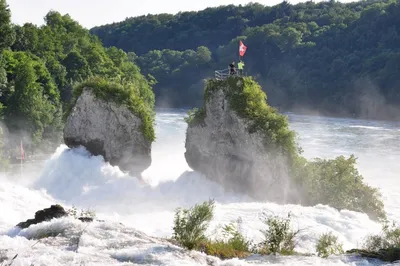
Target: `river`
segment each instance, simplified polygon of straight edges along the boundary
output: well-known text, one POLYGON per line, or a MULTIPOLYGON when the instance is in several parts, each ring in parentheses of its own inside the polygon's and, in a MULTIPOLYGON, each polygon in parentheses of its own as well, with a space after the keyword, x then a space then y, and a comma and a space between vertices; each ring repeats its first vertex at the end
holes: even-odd
MULTIPOLYGON (((330 231, 337 235, 346 249, 360 247, 364 237, 371 233, 379 233, 380 225, 372 221, 364 214, 344 210, 340 212, 328 206, 303 207, 298 205, 280 205, 268 202, 255 202, 245 196, 231 193, 189 168, 184 158, 186 125, 184 121, 185 112, 180 110, 164 110, 157 113, 156 122, 156 140, 152 149, 152 165, 143 173, 144 183, 128 176, 115 167, 103 162, 102 157, 89 157, 84 149, 69 151, 64 145, 60 146, 38 171, 25 171, 22 178, 5 178, 0 184, 0 209, 4 215, 0 216, 0 249, 8 249, 8 256, 17 252, 22 253, 15 261, 15 265, 86 265, 127 265, 127 261, 148 265, 207 265, 203 255, 185 255, 173 249, 166 249, 163 243, 144 249, 135 245, 131 235, 110 225, 113 221, 155 237, 171 237, 175 207, 187 207, 211 198, 216 200, 216 213, 207 234, 216 235, 221 225, 234 221, 239 221, 240 229, 245 236, 255 242, 261 241, 262 237, 260 231, 264 226, 261 219, 266 212, 284 216, 291 212, 293 228, 301 230, 296 251, 315 253, 315 244, 320 234, 330 231), (18 222, 33 217, 34 212, 53 203, 94 209, 98 217, 109 222, 109 226, 95 224, 82 235, 79 252, 72 252, 58 242, 39 243, 37 248, 32 246, 35 242, 24 237, 41 228, 35 228, 28 232, 19 232, 11 228, 18 222), (118 232, 120 237, 110 240, 118 232)), ((299 142, 307 158, 333 158, 340 155, 348 156, 354 154, 358 159, 357 167, 367 183, 380 189, 389 219, 400 222, 400 124, 393 122, 332 118, 289 114, 290 127, 298 133, 299 142)), ((315 257, 252 257, 245 261, 231 260, 216 263, 222 265, 272 264, 277 265, 377 265, 381 263, 350 256, 340 255, 325 260, 315 257)), ((55 228, 81 226, 69 221, 46 224, 55 228)))

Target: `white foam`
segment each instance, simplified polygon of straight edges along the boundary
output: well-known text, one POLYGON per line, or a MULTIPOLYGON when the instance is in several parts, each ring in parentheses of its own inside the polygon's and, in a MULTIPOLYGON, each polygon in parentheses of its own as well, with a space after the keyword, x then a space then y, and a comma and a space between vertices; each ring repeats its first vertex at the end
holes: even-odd
MULTIPOLYGON (((127 175, 104 161, 101 156, 91 156, 82 148, 70 150, 64 145, 60 146, 46 163, 41 174, 32 176, 32 187, 24 187, 22 183, 0 182, 0 249, 6 246, 8 258, 20 253, 13 265, 80 265, 115 265, 131 260, 141 263, 175 265, 206 265, 209 258, 198 252, 185 252, 160 240, 140 234, 138 230, 155 237, 171 237, 175 207, 188 207, 213 197, 217 202, 215 217, 207 234, 216 236, 221 225, 240 219, 243 234, 257 243, 262 237, 260 231, 264 226, 261 219, 264 212, 284 216, 291 212, 294 229, 302 229, 297 251, 314 253, 316 240, 320 234, 331 231, 338 236, 345 249, 357 247, 365 235, 380 231, 380 226, 364 214, 345 210, 339 211, 324 205, 305 207, 297 205, 281 205, 265 202, 255 202, 246 196, 230 193, 198 173, 191 172, 184 159, 185 126, 182 114, 157 114, 157 141, 153 146, 151 167, 144 172, 145 183, 127 175), (78 253, 72 251, 62 238, 49 239, 31 247, 37 240, 27 240, 43 231, 62 232, 68 231, 69 239, 82 229, 82 223, 68 219, 60 219, 34 226, 22 231, 12 227, 19 222, 31 218, 37 210, 48 207, 56 202, 68 207, 75 205, 79 208, 91 208, 96 210, 98 218, 108 222, 90 225, 80 239, 78 253)), ((341 152, 348 154, 361 150, 353 144, 354 137, 362 142, 362 135, 351 136, 339 133, 352 127, 342 121, 330 120, 334 129, 324 124, 324 119, 295 122, 298 117, 291 124, 301 136, 308 136, 300 139, 308 157, 332 157, 341 152), (336 133, 338 137, 340 150, 335 151, 334 141, 336 133)), ((390 217, 398 221, 400 187, 395 176, 399 169, 398 162, 400 155, 392 152, 386 166, 380 165, 379 147, 385 143, 378 143, 370 147, 371 154, 360 153, 359 167, 368 182, 378 184, 384 192, 384 200, 390 217)), ((281 265, 370 265, 374 263, 356 257, 338 256, 325 260, 314 257, 264 257, 254 256, 246 261, 241 260, 215 261, 215 265, 247 265, 251 263, 281 265)), ((396 134, 389 137, 391 149, 400 149, 396 134)))

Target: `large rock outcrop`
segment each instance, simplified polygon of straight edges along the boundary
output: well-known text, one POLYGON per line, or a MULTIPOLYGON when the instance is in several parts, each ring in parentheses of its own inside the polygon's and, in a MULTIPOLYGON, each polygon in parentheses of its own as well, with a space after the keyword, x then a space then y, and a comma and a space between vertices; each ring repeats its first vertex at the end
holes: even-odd
POLYGON ((141 119, 134 114, 127 106, 119 104, 112 100, 108 101, 97 97, 90 88, 84 88, 68 118, 64 130, 64 140, 66 145, 70 147, 84 146, 92 155, 102 155, 106 161, 113 165, 119 166, 121 170, 127 171, 134 175, 138 175, 151 165, 151 143, 143 134, 141 119))
MULTIPOLYGON (((229 81, 210 81, 205 92, 205 107, 188 121, 185 156, 188 164, 194 170, 202 173, 211 179, 219 183, 227 189, 246 194, 258 200, 271 200, 277 202, 285 202, 292 201, 296 194, 290 190, 291 184, 289 176, 288 157, 278 145, 266 145, 267 140, 262 130, 252 129, 252 122, 240 116, 232 104, 235 100, 230 97, 235 97, 240 100, 241 94, 245 89, 245 79, 239 78, 230 78, 229 81)), ((253 106, 240 106, 244 110, 253 106)), ((258 100, 265 101, 264 97, 258 100)))
POLYGON ((61 205, 51 205, 51 207, 40 210, 35 213, 35 218, 33 219, 29 219, 24 222, 20 222, 17 226, 23 229, 27 228, 32 225, 44 222, 45 221, 49 221, 54 218, 60 218, 66 216, 68 216, 68 214, 61 205))

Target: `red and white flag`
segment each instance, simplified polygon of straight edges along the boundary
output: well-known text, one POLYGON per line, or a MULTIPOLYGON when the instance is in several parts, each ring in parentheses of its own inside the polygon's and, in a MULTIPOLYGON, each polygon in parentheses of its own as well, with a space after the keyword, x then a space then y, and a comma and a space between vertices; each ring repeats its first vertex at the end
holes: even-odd
POLYGON ((21 141, 21 146, 20 144, 21 154, 21 160, 24 160, 25 158, 24 154, 25 156, 24 152, 22 140, 21 141))
POLYGON ((247 47, 242 43, 244 42, 240 41, 239 50, 239 54, 242 58, 243 57, 247 49, 247 47))

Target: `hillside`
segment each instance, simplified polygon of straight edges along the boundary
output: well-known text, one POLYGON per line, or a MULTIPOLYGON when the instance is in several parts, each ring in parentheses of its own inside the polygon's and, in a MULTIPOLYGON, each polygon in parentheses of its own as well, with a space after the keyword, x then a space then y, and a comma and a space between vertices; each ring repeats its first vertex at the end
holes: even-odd
POLYGON ((158 82, 154 88, 158 104, 177 107, 200 106, 199 98, 203 92, 204 79, 212 76, 214 70, 226 68, 231 61, 238 60, 238 41, 242 39, 248 48, 245 58, 247 74, 254 76, 268 94, 270 103, 283 110, 309 110, 331 115, 347 115, 359 117, 391 119, 399 118, 396 106, 400 101, 400 94, 396 88, 400 81, 399 51, 400 43, 400 10, 398 2, 393 0, 373 1, 363 1, 346 4, 333 1, 316 3, 308 2, 292 5, 286 2, 270 7, 259 4, 250 4, 243 6, 232 5, 206 9, 198 12, 183 12, 176 15, 161 14, 130 18, 122 22, 94 28, 90 31, 97 35, 106 46, 114 45, 130 53, 130 58, 138 64, 144 73, 153 75, 158 82))
POLYGON ((11 12, 5 0, 0 0, 0 127, 7 129, 3 135, 5 146, 3 152, 8 156, 14 157, 20 154, 19 145, 23 142, 27 156, 39 148, 52 150, 51 144, 59 145, 61 141, 63 124, 63 115, 68 108, 72 98, 72 89, 91 78, 99 76, 106 80, 118 83, 122 87, 132 91, 138 101, 143 102, 143 112, 151 113, 154 106, 154 96, 149 82, 141 73, 137 65, 130 61, 127 54, 120 49, 113 47, 105 48, 96 36, 92 35, 68 15, 63 15, 51 10, 45 17, 45 25, 40 27, 27 23, 22 26, 12 25, 11 20, 11 12))

